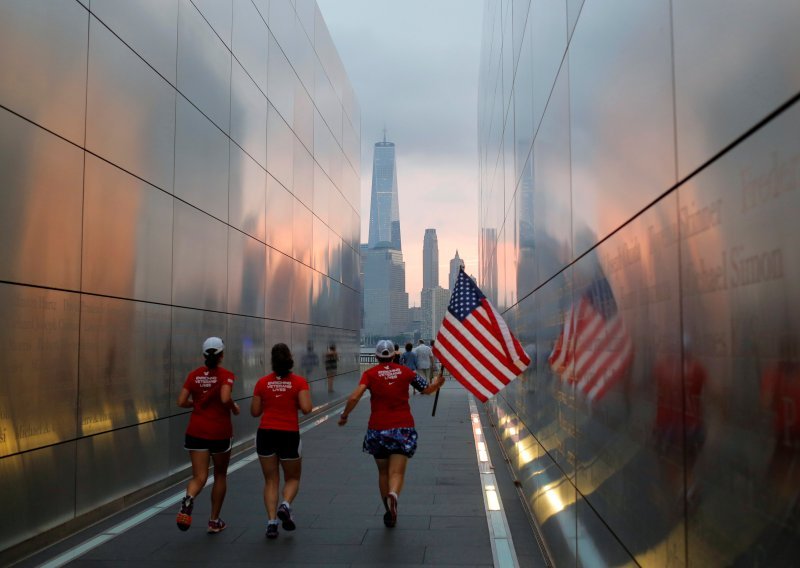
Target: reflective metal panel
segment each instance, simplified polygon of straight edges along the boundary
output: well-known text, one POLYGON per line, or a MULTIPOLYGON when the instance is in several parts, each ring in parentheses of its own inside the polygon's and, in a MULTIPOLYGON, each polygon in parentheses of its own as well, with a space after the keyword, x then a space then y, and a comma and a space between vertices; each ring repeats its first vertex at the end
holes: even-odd
POLYGON ((312 266, 313 241, 312 237, 313 223, 312 225, 313 213, 297 200, 294 200, 293 209, 293 257, 297 260, 309 266, 312 266))
POLYGON ((669 1, 645 2, 630 0, 615 5, 613 17, 601 4, 587 3, 581 13, 580 20, 570 44, 570 68, 573 226, 575 255, 582 253, 675 183, 670 16, 669 1))
POLYGON ((89 16, 86 10, 75 2, 54 3, 43 0, 16 0, 0 3, 0 75, 5 78, 0 83, 0 104, 78 144, 83 144, 85 128, 85 107, 88 39, 87 32, 89 16))
POLYGON ((528 20, 528 31, 532 39, 532 54, 533 80, 532 92, 533 104, 533 123, 537 128, 543 115, 562 63, 567 45, 566 23, 567 17, 567 7, 563 1, 542 0, 538 1, 533 1, 531 11, 531 16, 528 20))
POLYGON ((228 228, 222 223, 188 205, 176 201, 173 244, 173 304, 205 309, 225 311, 227 296, 227 280, 228 228))
POLYGON ((269 105, 267 136, 267 171, 289 190, 293 190, 294 134, 272 105, 269 105))
POLYGON ((265 290, 266 300, 265 307, 266 317, 275 319, 288 321, 292 320, 292 293, 294 286, 294 262, 291 257, 269 247, 267 247, 267 270, 265 290))
POLYGON ((83 151, 0 108, 0 186, 3 199, 0 215, 0 280, 20 282, 78 290, 80 283, 80 250, 81 226, 74 221, 82 216, 83 151))
POLYGON ((256 162, 235 144, 230 144, 229 219, 231 225, 262 241, 266 240, 266 182, 267 174, 256 162))
POLYGON ((314 26, 315 18, 316 0, 296 0, 295 7, 299 20, 305 32, 309 38, 314 38, 314 26))
POLYGON ((228 195, 229 139, 185 98, 178 96, 177 109, 177 131, 175 141, 175 195, 180 198, 224 221, 228 220, 228 195))
POLYGON ((295 362, 295 368, 296 372, 307 379, 313 389, 313 382, 321 377, 324 373, 322 362, 326 346, 322 343, 316 340, 315 328, 309 325, 292 324, 292 350, 295 362))
POLYGON ((300 200, 307 207, 311 209, 313 205, 314 181, 315 166, 312 155, 308 152, 300 140, 295 137, 294 142, 295 147, 294 152, 294 181, 293 192, 296 198, 300 200))
POLYGON ((316 217, 313 217, 313 230, 312 267, 316 270, 327 275, 329 267, 329 229, 323 222, 316 217))
POLYGON ((683 178, 756 123, 800 91, 800 73, 795 55, 800 51, 800 4, 791 0, 779 0, 762 5, 743 1, 725 3, 723 13, 719 5, 680 0, 673 3, 673 23, 675 62, 675 94, 679 175, 683 178), (709 41, 709 32, 713 28, 713 41, 709 41))
POLYGON ((84 193, 82 291, 149 301, 168 303, 171 299, 172 271, 172 249, 168 244, 172 241, 173 197, 91 155, 86 155, 86 177, 84 193))
MULTIPOLYGON (((233 389, 233 395, 235 399, 251 396, 257 380, 265 375, 270 364, 270 352, 265 350, 265 327, 263 319, 248 317, 228 315, 228 332, 225 353, 224 366, 235 374, 236 378, 233 389)), ((248 425, 249 420, 244 420, 235 425, 237 430, 246 430, 250 426, 254 431, 256 424, 248 425)), ((246 400, 242 407, 244 417, 249 415, 245 406, 250 402, 246 400)))
POLYGON ((342 279, 342 261, 343 249, 348 247, 343 244, 341 240, 335 233, 331 232, 330 234, 328 262, 328 270, 327 274, 334 280, 340 282, 342 279))
POLYGON ((233 0, 233 19, 232 50, 237 59, 252 78, 263 93, 267 93, 267 67, 269 35, 268 29, 255 6, 251 0, 233 0))
MULTIPOLYGON (((578 489, 597 514, 634 555, 640 564, 667 565, 671 558, 685 550, 682 502, 678 500, 684 493, 684 462, 697 451, 697 428, 702 428, 702 416, 691 410, 701 392, 694 392, 694 385, 682 385, 677 201, 675 194, 665 197, 577 263, 574 273, 575 304, 586 298, 594 303, 595 314, 603 314, 602 326, 592 343, 577 344, 582 358, 576 366, 578 489)), ((685 351, 684 364, 691 364, 685 351)))
POLYGON ((79 316, 80 306, 77 294, 0 283, 0 321, 5 322, 0 329, 0 340, 4 346, 4 371, 6 376, 0 385, 0 457, 53 444, 75 438, 76 428, 79 316))
MULTIPOLYGON (((266 365, 265 374, 272 372, 271 361, 271 351, 273 346, 279 343, 283 343, 292 348, 292 324, 288 322, 273 320, 266 320, 265 325, 265 361, 266 365)), ((299 373, 299 356, 302 352, 297 353, 292 350, 292 354, 295 365, 294 370, 299 373)), ((252 394, 252 391, 247 394, 252 394)))
POLYGON ((82 438, 77 441, 75 483, 76 493, 76 514, 80 515, 162 479, 168 464, 169 448, 165 442, 168 438, 169 423, 165 421, 153 421, 99 435, 82 438))
POLYGON ((313 151, 314 137, 313 133, 314 123, 314 107, 311 98, 298 78, 294 78, 294 110, 293 129, 295 133, 310 152, 313 151))
POLYGON ((268 173, 267 178, 266 213, 266 243, 290 256, 293 251, 293 212, 295 198, 268 173))
POLYGON ((264 168, 266 168, 267 148, 267 99, 238 63, 234 61, 232 73, 231 102, 231 138, 237 142, 244 150, 264 168))
POLYGON ((107 26, 171 84, 176 85, 176 68, 177 46, 178 0, 146 0, 133 3, 126 0, 95 0, 91 6, 92 13, 107 26))
POLYGON ((230 227, 228 239, 228 312, 259 317, 264 317, 266 258, 266 245, 230 227))
MULTIPOLYGON (((203 364, 202 345, 205 339, 210 336, 216 336, 222 338, 225 343, 228 337, 227 324, 229 318, 224 314, 193 309, 172 307, 172 338, 171 342, 172 376, 171 390, 173 405, 173 413, 185 413, 185 409, 180 409, 174 404, 185 380, 190 372, 203 364)), ((188 423, 188 416, 183 424, 180 439, 183 440, 183 431, 188 423)))
POLYGON ((294 275, 291 288, 292 308, 292 321, 304 323, 311 323, 311 310, 313 286, 312 281, 312 269, 298 262, 294 262, 293 269, 294 275))
POLYGON ((294 43, 299 40, 295 36, 295 12, 291 0, 270 0, 269 5, 269 27, 283 51, 291 57, 294 52, 294 43))
MULTIPOLYGON (((800 364, 798 281, 800 277, 797 213, 800 208, 800 138, 800 107, 795 104, 679 189, 683 331, 689 344, 685 349, 704 372, 696 407, 703 417, 704 435, 691 468, 687 467, 687 498, 693 513, 688 518, 688 560, 690 564, 745 565, 779 565, 798 555, 800 544, 795 505, 800 487, 797 467, 800 444, 800 364)), ((684 388, 701 381, 685 368, 684 388)))
POLYGON ((286 122, 292 124, 294 113, 294 97, 296 76, 286 56, 275 40, 274 36, 270 32, 269 37, 269 80, 267 92, 270 101, 286 122))
POLYGON ((86 148, 163 189, 171 192, 173 179, 175 132, 175 90, 93 17, 90 23, 89 70, 87 104, 86 148))
MULTIPOLYGON (((229 48, 231 47, 232 31, 232 23, 233 13, 232 0, 190 0, 216 33, 229 48)), ((188 3, 183 0, 179 0, 181 3, 181 9, 189 8, 188 3)))
POLYGON ((75 517, 75 444, 71 442, 57 445, 18 455, 0 459, 0 501, 6 514, 0 515, 0 550, 3 550, 67 521, 75 517), (25 514, 10 514, 16 511, 25 514))
POLYGON ((314 214, 324 222, 334 222, 337 220, 330 221, 329 214, 331 206, 331 201, 336 201, 341 198, 329 178, 316 163, 314 167, 313 208, 314 214))
POLYGON ((533 149, 533 183, 532 204, 528 194, 522 194, 522 209, 520 213, 520 262, 518 276, 519 288, 521 295, 531 290, 555 274, 572 259, 570 152, 568 70, 565 64, 554 87, 547 110, 542 120, 533 149), (533 230, 533 239, 529 238, 533 230))
POLYGON ((170 414, 174 409, 170 389, 171 363, 171 310, 169 306, 83 295, 81 299, 79 409, 78 417, 81 436, 87 436, 158 419, 170 414))
MULTIPOLYGON (((187 0, 180 0, 178 39, 177 85, 181 93, 190 100, 224 132, 229 132, 230 116, 231 53, 194 6, 187 0)), ((230 3, 228 3, 226 10, 230 10, 230 3)))
POLYGON ((342 109, 341 104, 327 75, 320 62, 317 60, 315 66, 315 76, 314 101, 322 116, 337 141, 341 141, 342 135, 342 109))

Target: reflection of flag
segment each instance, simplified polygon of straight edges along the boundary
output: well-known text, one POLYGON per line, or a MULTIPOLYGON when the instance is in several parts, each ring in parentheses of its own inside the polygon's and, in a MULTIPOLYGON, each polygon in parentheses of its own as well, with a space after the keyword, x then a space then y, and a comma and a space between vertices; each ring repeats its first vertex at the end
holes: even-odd
POLYGON ((572 306, 564 323, 564 327, 549 358, 551 369, 563 379, 576 383, 576 387, 590 400, 599 400, 623 377, 630 366, 633 358, 633 346, 631 338, 618 312, 611 288, 604 276, 600 274, 592 283, 577 303, 572 306))
POLYGON ((501 316, 462 268, 458 275, 448 309, 436 338, 434 350, 435 355, 458 381, 483 402, 498 392, 525 370, 530 363, 530 359, 508 328, 501 316))

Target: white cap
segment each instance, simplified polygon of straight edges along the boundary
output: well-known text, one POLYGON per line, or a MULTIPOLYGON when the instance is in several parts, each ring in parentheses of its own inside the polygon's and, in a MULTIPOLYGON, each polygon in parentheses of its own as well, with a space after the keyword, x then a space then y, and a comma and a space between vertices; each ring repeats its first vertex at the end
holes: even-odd
POLYGON ((391 357, 394 353, 394 343, 388 340, 379 340, 376 346, 375 352, 377 357, 391 357))
POLYGON ((203 355, 210 355, 223 352, 224 350, 224 344, 222 340, 218 337, 209 337, 204 341, 203 346, 203 355))

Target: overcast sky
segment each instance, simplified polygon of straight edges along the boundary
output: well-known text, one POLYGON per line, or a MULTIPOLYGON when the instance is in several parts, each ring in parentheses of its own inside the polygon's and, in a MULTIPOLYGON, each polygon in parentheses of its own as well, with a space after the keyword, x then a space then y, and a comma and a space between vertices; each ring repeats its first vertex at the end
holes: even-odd
POLYGON ((387 129, 387 139, 396 143, 401 232, 406 272, 406 287, 412 305, 419 305, 422 280, 422 248, 425 228, 436 228, 439 243, 440 284, 446 287, 450 260, 458 249, 468 272, 477 276, 478 217, 477 198, 477 84, 482 26, 483 2, 479 0, 317 0, 360 104, 362 121, 361 132, 362 148, 361 197, 362 242, 367 242, 372 169, 373 145, 382 138, 384 123, 387 129))

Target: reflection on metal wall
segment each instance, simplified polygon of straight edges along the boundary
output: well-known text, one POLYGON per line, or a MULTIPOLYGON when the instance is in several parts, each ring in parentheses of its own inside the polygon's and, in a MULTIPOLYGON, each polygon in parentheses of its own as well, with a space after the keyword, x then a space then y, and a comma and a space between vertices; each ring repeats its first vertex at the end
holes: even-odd
POLYGON ((485 12, 479 105, 481 283, 504 310, 507 320, 536 362, 491 404, 505 446, 555 562, 566 565, 775 565, 788 563, 800 553, 800 326, 798 227, 795 217, 800 207, 800 79, 795 53, 800 52, 800 5, 789 0, 756 5, 748 2, 624 1, 610 5, 592 0, 487 0, 485 12))
MULTIPOLYGON (((0 219, 0 333, 6 377, 0 383, 0 551, 187 467, 181 439, 189 417, 173 403, 187 373, 201 363, 200 344, 210 334, 226 338, 225 365, 237 375, 234 397, 248 398, 258 378, 269 371, 269 348, 278 341, 290 344, 311 385, 316 405, 330 399, 322 356, 334 344, 340 356, 334 390, 348 392, 358 379, 359 246, 360 109, 315 1, 190 0, 92 1, 56 0, 11 0, 0 3, 0 219)), ((251 437, 257 424, 243 415, 234 419, 235 436, 240 441, 251 437)))

